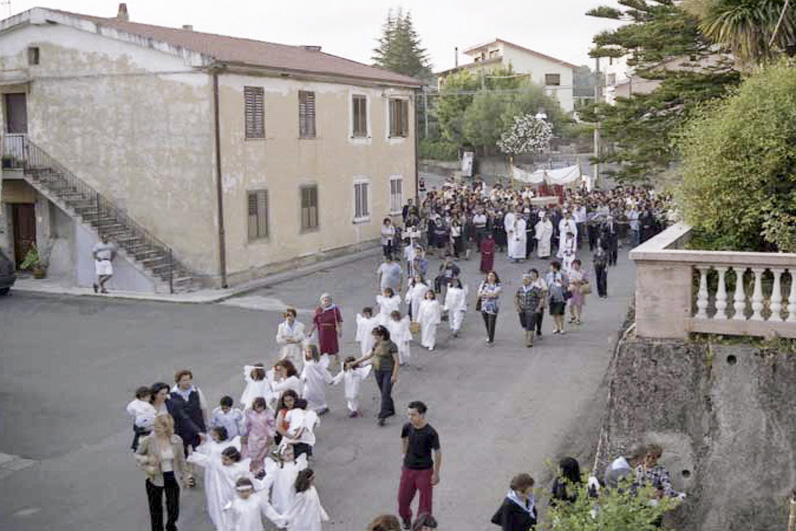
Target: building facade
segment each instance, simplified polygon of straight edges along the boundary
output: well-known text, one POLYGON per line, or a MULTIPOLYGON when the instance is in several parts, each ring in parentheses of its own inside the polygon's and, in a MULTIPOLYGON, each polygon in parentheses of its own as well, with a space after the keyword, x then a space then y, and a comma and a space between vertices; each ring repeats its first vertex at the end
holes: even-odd
POLYGON ((129 22, 124 9, 116 18, 102 18, 37 8, 0 22, 0 85, 4 142, 3 198, 0 243, 19 259, 20 239, 32 239, 52 252, 50 270, 71 272, 78 285, 87 283, 79 273, 85 265, 74 226, 96 237, 105 225, 116 228, 123 259, 143 278, 119 288, 150 289, 164 279, 164 264, 179 264, 180 276, 210 287, 238 283, 308 260, 353 249, 379 237, 382 218, 399 214, 402 204, 416 193, 414 94, 420 83, 411 78, 326 54, 316 46, 288 46, 129 22), (41 166, 57 166, 65 181, 40 178, 41 166), (47 226, 59 215, 62 223, 54 243, 47 226), (54 252, 60 245, 72 261, 65 263, 54 252), (125 238, 139 238, 131 250, 124 248, 125 238), (43 210, 61 211, 44 219, 43 210), (61 191, 77 189, 71 197, 61 191), (96 192, 98 207, 90 202, 96 192))
POLYGON ((472 69, 478 71, 487 71, 502 67, 505 68, 512 67, 517 74, 527 74, 533 83, 543 86, 548 95, 556 98, 565 112, 574 112, 574 71, 578 66, 501 39, 497 39, 489 43, 479 45, 466 49, 463 53, 470 58, 471 62, 438 74, 438 84, 440 89, 444 86, 445 78, 452 73, 465 69, 472 69))

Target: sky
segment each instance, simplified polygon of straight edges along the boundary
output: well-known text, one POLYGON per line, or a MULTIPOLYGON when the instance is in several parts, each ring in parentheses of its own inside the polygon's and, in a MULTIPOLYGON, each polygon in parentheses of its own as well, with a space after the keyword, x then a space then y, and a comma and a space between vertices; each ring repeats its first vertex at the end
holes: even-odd
MULTIPOLYGON (((321 45, 323 51, 365 63, 372 64, 372 53, 389 10, 399 8, 411 12, 415 26, 428 53, 435 72, 454 67, 456 46, 460 49, 459 64, 470 61, 460 53, 464 49, 500 38, 574 64, 594 66, 588 55, 593 36, 603 30, 615 28, 618 22, 584 16, 586 11, 600 5, 615 5, 615 0, 281 0, 127 0, 130 21, 172 27, 190 24, 198 31, 297 45, 321 45)), ((4 18, 10 13, 15 14, 37 6, 47 7, 109 18, 117 14, 117 0, 0 0, 0 18, 4 18)))

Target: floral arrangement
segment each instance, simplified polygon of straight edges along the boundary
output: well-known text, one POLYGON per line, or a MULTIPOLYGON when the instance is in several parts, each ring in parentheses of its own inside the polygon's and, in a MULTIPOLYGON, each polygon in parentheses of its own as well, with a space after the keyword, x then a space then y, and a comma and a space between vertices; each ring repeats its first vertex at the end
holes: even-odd
POLYGON ((552 136, 552 126, 548 121, 531 114, 518 115, 514 117, 514 123, 501 136, 497 143, 498 148, 505 154, 514 155, 532 152, 539 152, 546 148, 552 136))

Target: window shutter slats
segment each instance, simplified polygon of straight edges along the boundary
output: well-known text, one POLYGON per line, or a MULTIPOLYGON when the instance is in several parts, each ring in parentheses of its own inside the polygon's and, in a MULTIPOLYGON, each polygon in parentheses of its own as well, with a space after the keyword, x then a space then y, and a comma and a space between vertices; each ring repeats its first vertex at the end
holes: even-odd
POLYGON ((316 136, 315 117, 315 93, 307 91, 299 91, 299 116, 300 136, 304 138, 312 138, 316 136))
POLYGON ((246 139, 265 138, 264 129, 264 89, 261 87, 244 87, 245 134, 246 139))

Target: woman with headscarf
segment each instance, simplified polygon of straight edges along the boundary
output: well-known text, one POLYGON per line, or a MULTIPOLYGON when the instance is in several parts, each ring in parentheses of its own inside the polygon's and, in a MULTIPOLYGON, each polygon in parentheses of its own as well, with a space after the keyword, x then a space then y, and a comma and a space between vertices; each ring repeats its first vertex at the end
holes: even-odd
POLYGON ((343 321, 341 313, 338 307, 332 303, 331 296, 327 293, 323 293, 320 298, 320 304, 316 310, 313 319, 313 324, 309 334, 311 337, 315 330, 318 329, 318 343, 321 354, 331 355, 337 357, 339 351, 338 338, 343 336, 342 325, 343 321))

